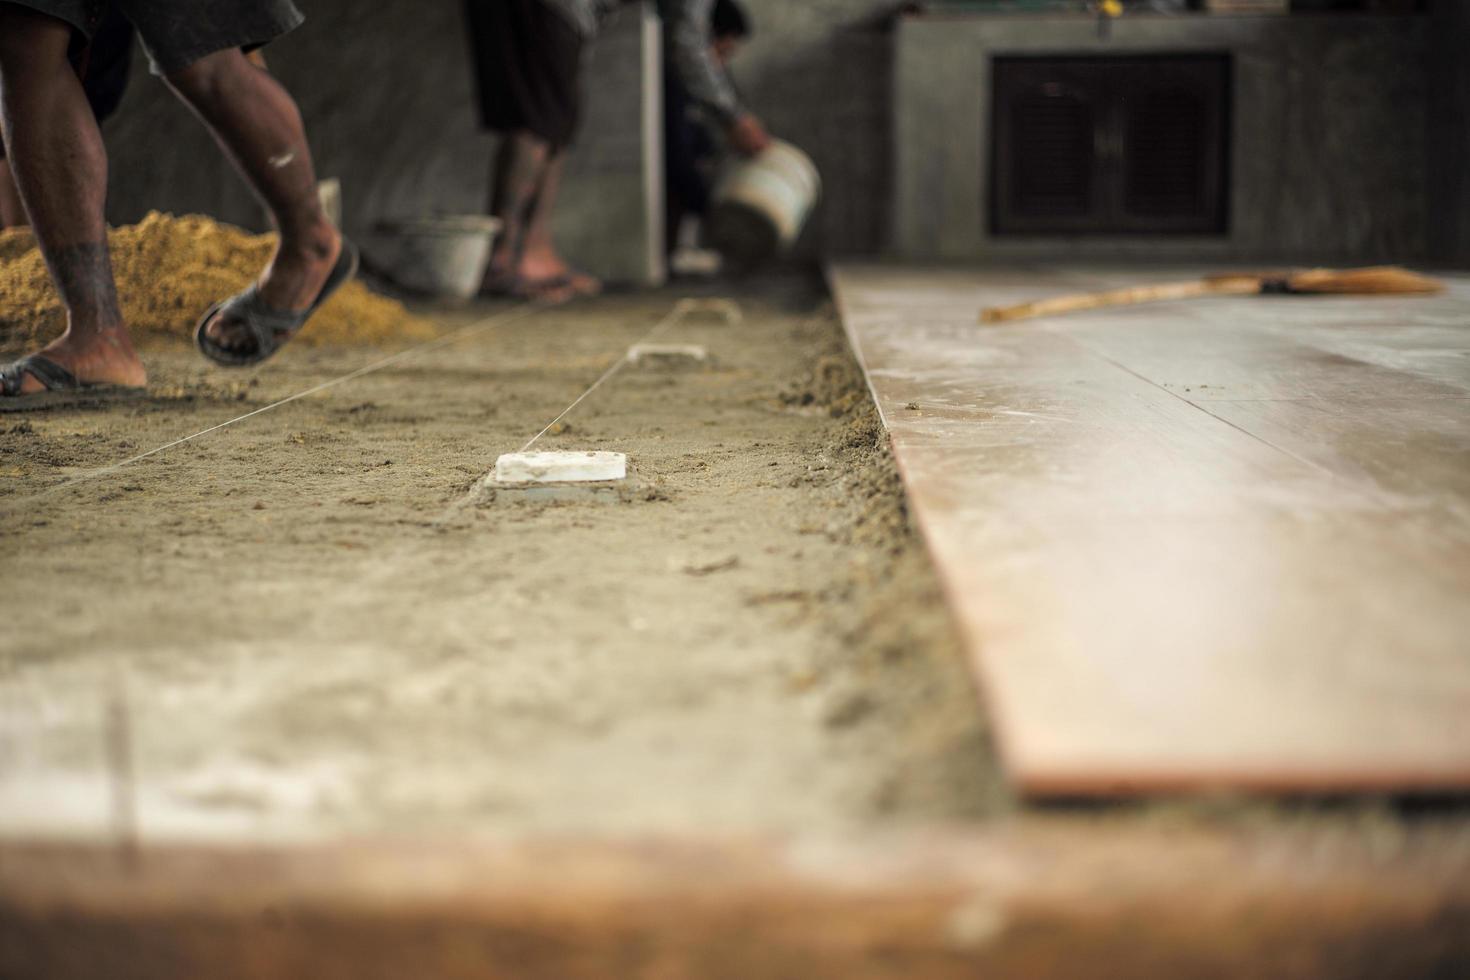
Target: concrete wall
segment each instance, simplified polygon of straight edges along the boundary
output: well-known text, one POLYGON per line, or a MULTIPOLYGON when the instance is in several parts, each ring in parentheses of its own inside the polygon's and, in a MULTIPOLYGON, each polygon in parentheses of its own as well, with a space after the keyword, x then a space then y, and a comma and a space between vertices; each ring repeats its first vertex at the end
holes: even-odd
POLYGON ((956 258, 1094 258, 1390 260, 1422 260, 1428 253, 1427 128, 1429 22, 1421 17, 1123 17, 1102 40, 1093 19, 1073 16, 973 16, 905 19, 899 28, 896 56, 894 250, 906 256, 956 258), (989 135, 987 130, 992 56, 1008 54, 1074 54, 1182 52, 1191 50, 1234 53, 1234 94, 1230 230, 1226 236, 1045 237, 993 236, 988 231, 989 135))
MULTIPOLYGON (((421 4, 302 0, 307 24, 265 49, 271 69, 287 86, 300 104, 320 176, 337 176, 343 183, 344 225, 349 233, 363 238, 379 219, 437 211, 476 212, 485 209, 494 138, 479 130, 469 51, 463 33, 461 4, 452 0, 421 4)), ((659 148, 642 142, 642 119, 659 104, 647 102, 646 72, 658 66, 643 60, 652 45, 642 11, 624 11, 590 65, 588 125, 563 191, 566 204, 559 223, 570 258, 593 271, 620 280, 647 281, 661 276, 661 259, 650 265, 650 256, 661 249, 662 219, 652 211, 651 179, 662 163, 645 156, 659 148)), ((105 128, 111 162, 109 219, 115 223, 133 222, 150 209, 206 213, 249 228, 263 228, 264 213, 195 119, 147 72, 140 56, 124 106, 105 128)))
POLYGON ((1434 260, 1470 268, 1470 3, 1465 0, 1434 0, 1431 7, 1432 39, 1431 53, 1430 178, 1431 197, 1430 246, 1434 260))

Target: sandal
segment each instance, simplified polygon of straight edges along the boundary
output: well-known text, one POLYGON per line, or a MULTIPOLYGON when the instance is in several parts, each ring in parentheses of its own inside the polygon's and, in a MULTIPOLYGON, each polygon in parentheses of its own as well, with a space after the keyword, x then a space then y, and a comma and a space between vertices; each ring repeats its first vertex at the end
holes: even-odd
POLYGON ((129 386, 106 382, 82 382, 68 369, 38 352, 0 367, 0 411, 18 411, 47 406, 78 404, 142 395, 146 389, 141 386, 129 386), (25 375, 31 375, 44 386, 45 391, 26 394, 19 394, 25 375))
POLYGON ((604 290, 604 283, 591 274, 575 269, 571 269, 566 276, 560 278, 567 288, 571 289, 574 295, 584 297, 594 297, 600 295, 604 290))
POLYGON ((260 297, 257 284, 253 283, 240 294, 214 304, 205 312, 196 325, 195 344, 206 357, 218 364, 226 366, 250 366, 264 362, 294 337, 328 298, 355 275, 359 262, 358 250, 344 236, 338 259, 316 298, 307 309, 299 311, 282 311, 267 305, 260 297), (243 323, 255 340, 255 350, 245 353, 224 348, 207 335, 207 327, 217 315, 229 315, 243 323))
POLYGON ((570 280, 565 277, 554 277, 536 280, 530 280, 514 275, 507 275, 487 279, 478 295, 483 298, 502 298, 526 301, 567 299, 572 296, 570 280))

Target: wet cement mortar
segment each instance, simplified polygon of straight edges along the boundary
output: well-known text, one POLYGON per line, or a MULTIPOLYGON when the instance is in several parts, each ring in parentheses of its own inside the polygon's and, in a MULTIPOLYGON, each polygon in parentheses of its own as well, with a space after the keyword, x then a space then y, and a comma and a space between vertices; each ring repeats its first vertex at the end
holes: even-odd
MULTIPOLYGON (((47 491, 59 481, 165 443, 382 358, 383 349, 293 348, 259 370, 221 371, 176 348, 149 353, 151 396, 123 405, 0 414, 0 531, 7 555, 24 557, 24 574, 9 573, 3 597, 10 628, 0 656, 0 813, 0 831, 93 834, 106 826, 116 745, 129 743, 144 836, 280 835, 444 831, 751 831, 979 820, 1012 810, 935 578, 909 522, 885 440, 826 298, 812 281, 791 277, 740 290, 743 324, 695 316, 659 339, 707 345, 716 363, 698 371, 624 370, 536 447, 625 451, 635 469, 630 491, 615 499, 540 500, 475 487, 500 453, 514 450, 571 401, 684 294, 676 290, 598 299, 503 324, 106 474, 47 491)), ((447 331, 503 308, 428 312, 447 331)))

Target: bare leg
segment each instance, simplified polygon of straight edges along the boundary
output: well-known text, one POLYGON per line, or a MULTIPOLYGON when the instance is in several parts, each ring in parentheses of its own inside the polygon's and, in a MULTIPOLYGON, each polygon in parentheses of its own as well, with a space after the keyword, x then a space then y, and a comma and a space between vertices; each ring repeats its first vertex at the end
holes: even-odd
MULTIPOLYGON (((115 294, 105 230, 106 159, 101 137, 80 84, 66 56, 72 29, 62 21, 0 2, 0 110, 4 116, 10 165, 51 275, 68 315, 66 332, 42 351, 83 381, 144 385, 146 372, 133 349, 115 294)), ((40 383, 28 375, 20 393, 42 390, 40 383)))
POLYGON ((550 154, 547 142, 527 132, 516 132, 503 135, 493 166, 491 187, 490 212, 503 223, 495 243, 486 277, 486 286, 492 288, 511 282, 515 277, 520 255, 525 243, 530 212, 547 165, 550 154))
POLYGON ((0 158, 0 229, 26 226, 28 222, 20 196, 9 166, 8 160, 0 158))
POLYGON ((555 248, 551 230, 551 222, 565 160, 565 151, 556 151, 547 161, 532 207, 518 270, 521 280, 530 283, 557 281, 565 283, 573 294, 594 295, 601 291, 602 284, 593 277, 572 270, 555 248))
MULTIPOLYGON (((280 310, 304 310, 315 300, 341 252, 341 237, 320 207, 315 174, 300 114, 292 98, 276 80, 235 49, 215 53, 166 78, 169 85, 202 120, 271 213, 281 236, 276 251, 258 283, 263 300, 280 310)), ((256 341, 241 324, 218 317, 207 329, 212 339, 227 349, 250 350, 256 341)))

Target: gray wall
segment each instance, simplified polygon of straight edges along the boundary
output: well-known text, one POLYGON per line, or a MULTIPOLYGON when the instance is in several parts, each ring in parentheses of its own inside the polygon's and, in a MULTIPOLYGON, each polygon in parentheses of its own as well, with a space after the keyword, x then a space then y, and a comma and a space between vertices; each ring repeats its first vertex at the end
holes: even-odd
POLYGON ((1430 150, 1430 186, 1431 190, 1430 243, 1433 259, 1470 268, 1470 3, 1465 0, 1433 0, 1432 11, 1430 150))
POLYGON ((1084 258, 1421 260, 1428 255, 1429 196, 1427 186, 1428 21, 1419 17, 1125 17, 1113 26, 1110 39, 1099 39, 1095 20, 1074 16, 992 16, 909 19, 899 29, 896 65, 894 248, 905 256, 956 258, 1084 258), (1235 58, 1230 232, 1225 236, 1027 238, 989 235, 988 224, 990 58, 1003 54, 1135 53, 1230 50, 1235 58))

